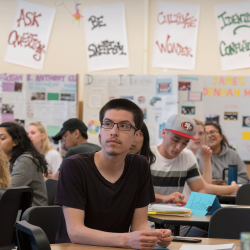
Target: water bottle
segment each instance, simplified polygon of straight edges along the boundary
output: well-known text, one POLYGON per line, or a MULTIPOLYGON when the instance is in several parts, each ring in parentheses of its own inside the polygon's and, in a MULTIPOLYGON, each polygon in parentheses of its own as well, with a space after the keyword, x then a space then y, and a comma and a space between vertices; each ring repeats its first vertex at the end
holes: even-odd
POLYGON ((241 250, 250 250, 250 232, 242 232, 240 236, 241 242, 241 250))

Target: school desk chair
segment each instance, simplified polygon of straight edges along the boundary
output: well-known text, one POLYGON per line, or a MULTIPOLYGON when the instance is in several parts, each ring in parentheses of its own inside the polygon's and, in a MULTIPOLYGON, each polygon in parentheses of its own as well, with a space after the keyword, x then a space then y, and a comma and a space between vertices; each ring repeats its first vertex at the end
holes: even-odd
POLYGON ((245 184, 243 185, 238 189, 236 197, 236 205, 250 205, 250 184, 245 184))
POLYGON ((31 206, 32 201, 33 197, 33 192, 32 188, 25 186, 15 187, 4 188, 0 190, 0 237, 0 249, 5 249, 3 250, 11 249, 15 248, 16 244, 15 240, 16 238, 15 231, 15 227, 16 221, 20 219, 24 211, 31 206))
POLYGON ((212 216, 211 216, 209 225, 208 238, 215 238, 236 239, 240 239, 240 233, 243 232, 249 232, 250 230, 250 223, 248 223, 250 220, 250 209, 246 208, 226 207, 227 208, 223 208, 216 210, 212 216))
POLYGON ((58 230, 61 211, 61 207, 59 206, 53 205, 55 206, 43 206, 31 207, 26 210, 23 214, 21 221, 26 221, 31 224, 39 227, 43 230, 46 235, 48 239, 50 244, 54 244, 55 242, 56 234, 58 230))
POLYGON ((49 205, 54 205, 54 202, 56 194, 57 188, 58 180, 54 179, 47 179, 47 181, 45 183, 47 191, 48 201, 48 205, 51 206, 49 205))
POLYGON ((41 228, 40 228, 36 226, 32 225, 25 221, 18 221, 16 225, 16 231, 18 247, 18 250, 34 250, 32 249, 41 250, 51 250, 50 244, 47 237, 41 228))

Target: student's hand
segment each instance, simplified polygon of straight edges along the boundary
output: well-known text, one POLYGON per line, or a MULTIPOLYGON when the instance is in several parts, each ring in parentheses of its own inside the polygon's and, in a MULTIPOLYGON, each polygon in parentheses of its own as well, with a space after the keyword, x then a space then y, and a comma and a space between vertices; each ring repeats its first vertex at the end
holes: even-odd
POLYGON ((165 197, 167 197, 165 202, 163 203, 173 203, 175 204, 182 203, 183 199, 184 199, 184 195, 178 192, 175 192, 167 196, 165 197))
POLYGON ((226 185, 227 184, 226 180, 218 179, 213 179, 212 182, 213 185, 226 185))
POLYGON ((157 229, 154 231, 160 231, 162 234, 157 242, 157 246, 164 247, 168 247, 171 243, 173 239, 174 238, 170 235, 172 234, 171 230, 165 229, 157 229))
POLYGON ((136 249, 150 250, 154 248, 162 235, 162 233, 160 230, 156 230, 152 231, 142 230, 144 231, 135 231, 128 234, 127 243, 126 245, 131 248, 136 249))
POLYGON ((239 188, 239 185, 234 181, 232 181, 231 184, 232 188, 233 186, 234 188, 233 194, 235 191, 236 193, 239 188))
POLYGON ((209 146, 205 145, 203 145, 202 148, 201 155, 205 161, 211 160, 212 152, 212 151, 209 146))

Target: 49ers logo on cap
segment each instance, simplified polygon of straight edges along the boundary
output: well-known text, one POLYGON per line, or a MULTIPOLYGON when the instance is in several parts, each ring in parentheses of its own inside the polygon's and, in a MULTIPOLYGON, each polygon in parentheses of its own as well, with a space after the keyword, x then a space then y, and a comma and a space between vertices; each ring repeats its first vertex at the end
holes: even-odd
POLYGON ((188 131, 192 131, 193 129, 193 125, 189 122, 183 122, 182 124, 181 122, 181 127, 186 130, 188 131))

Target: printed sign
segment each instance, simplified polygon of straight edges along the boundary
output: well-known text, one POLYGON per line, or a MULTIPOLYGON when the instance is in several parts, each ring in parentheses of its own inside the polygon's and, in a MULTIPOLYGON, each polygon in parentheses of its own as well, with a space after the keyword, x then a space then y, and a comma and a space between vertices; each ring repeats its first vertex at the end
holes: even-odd
POLYGON ((215 15, 217 26, 217 30, 219 42, 219 50, 221 61, 221 70, 230 70, 250 67, 250 46, 249 48, 250 40, 250 24, 249 17, 250 1, 245 1, 243 2, 231 3, 227 4, 215 5, 215 15))
POLYGON ((153 47, 153 54, 152 67, 180 69, 184 69, 195 70, 196 47, 199 19, 199 14, 200 6, 196 4, 171 3, 159 2, 157 6, 157 10, 155 24, 155 33, 153 47))
POLYGON ((224 120, 237 121, 238 119, 238 112, 224 112, 224 120))
POLYGON ((55 14, 56 8, 50 7, 45 6, 23 1, 19 0, 17 3, 17 7, 12 29, 9 34, 7 42, 8 45, 4 59, 4 61, 19 65, 36 69, 42 70, 47 49, 50 34, 55 14))
POLYGON ((129 62, 127 40, 126 30, 125 13, 124 4, 119 4, 105 5, 101 6, 87 7, 83 9, 84 20, 85 42, 87 59, 88 67, 88 71, 109 70, 107 69, 125 68, 129 67, 129 62))

